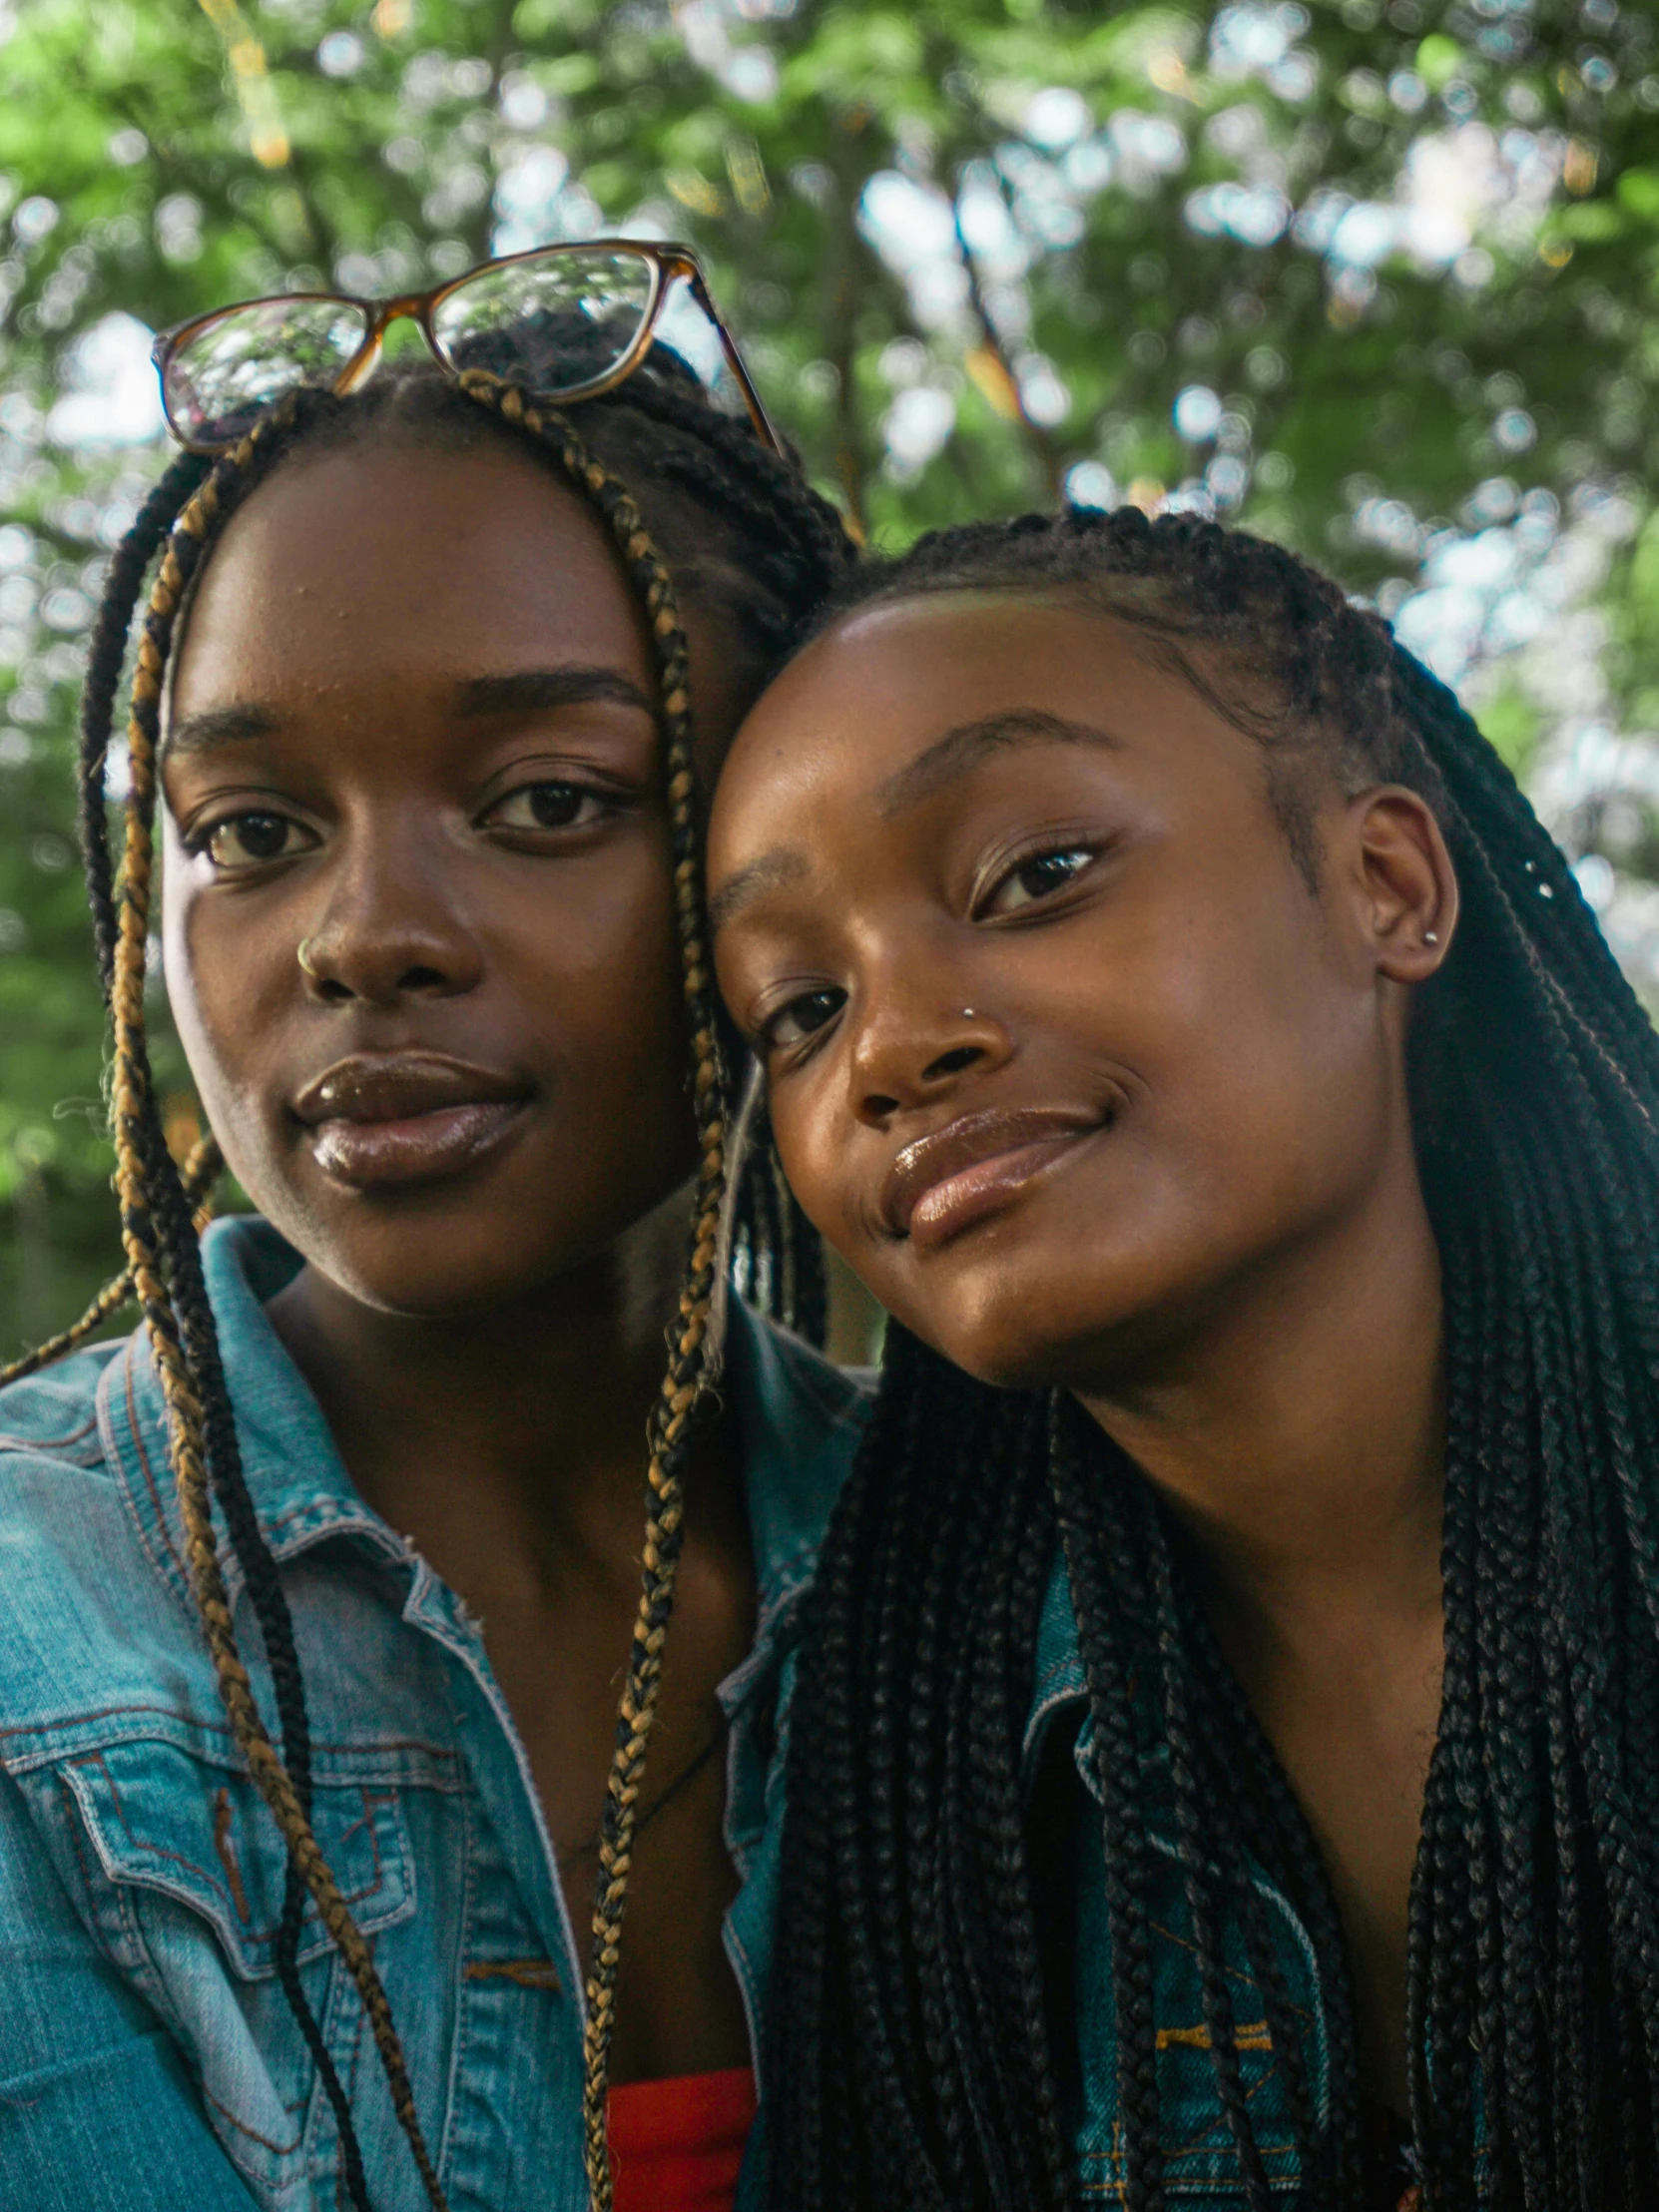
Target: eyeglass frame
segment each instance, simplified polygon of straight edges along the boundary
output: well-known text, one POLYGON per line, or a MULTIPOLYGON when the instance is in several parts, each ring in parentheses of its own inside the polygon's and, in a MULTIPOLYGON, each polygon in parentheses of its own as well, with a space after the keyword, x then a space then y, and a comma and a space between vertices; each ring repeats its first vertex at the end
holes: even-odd
POLYGON ((463 373, 444 352, 432 328, 431 315, 444 299, 482 273, 530 262, 583 254, 620 253, 649 263, 653 286, 634 339, 616 363, 599 375, 548 396, 559 406, 600 396, 627 380, 650 352, 670 285, 682 276, 716 332, 725 362, 739 386, 758 439, 775 455, 788 459, 786 447, 773 425, 736 342, 717 307, 696 255, 683 245, 611 237, 558 243, 484 261, 425 292, 400 294, 381 300, 336 291, 307 291, 264 295, 233 302, 191 318, 157 334, 150 353, 160 380, 164 414, 170 434, 187 450, 208 456, 232 450, 243 434, 213 439, 188 437, 175 420, 168 394, 168 371, 186 344, 220 321, 252 308, 305 301, 329 302, 363 311, 369 324, 360 346, 326 388, 340 396, 359 388, 378 364, 387 330, 399 319, 414 320, 440 369, 453 379, 463 373))

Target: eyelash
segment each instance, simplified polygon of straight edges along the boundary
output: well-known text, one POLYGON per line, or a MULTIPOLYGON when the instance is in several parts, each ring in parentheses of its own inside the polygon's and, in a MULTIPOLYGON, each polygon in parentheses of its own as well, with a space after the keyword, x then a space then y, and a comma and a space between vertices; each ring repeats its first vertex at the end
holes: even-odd
POLYGON ((495 827, 521 834, 537 835, 593 827, 596 822, 618 811, 622 803, 617 793, 568 778, 540 778, 515 787, 494 801, 481 819, 488 824, 515 800, 534 800, 536 795, 555 792, 573 798, 577 818, 567 822, 514 824, 496 823, 495 827), (580 819, 583 809, 590 804, 597 812, 587 820, 580 819))
POLYGON ((816 1048, 816 1041, 830 1025, 845 1000, 846 993, 837 986, 823 985, 799 994, 774 1010, 760 1025, 758 1036, 762 1048, 772 1053, 794 1049, 803 1054, 816 1048), (833 999, 835 1003, 823 1021, 797 1039, 781 1040, 777 1034, 778 1026, 786 1017, 812 1000, 833 999))
POLYGON ((194 857, 206 855, 211 859, 217 873, 224 875, 248 871, 298 856, 295 850, 263 855, 257 854, 237 862, 229 862, 214 856, 213 847, 217 839, 241 826, 259 823, 278 826, 283 831, 295 830, 313 838, 312 845, 298 849, 314 849, 314 834, 293 817, 274 807, 250 807, 220 815, 194 829, 184 839, 186 850, 194 857))
POLYGON ((1051 840, 1032 847, 1006 860, 974 901, 972 916, 975 920, 1000 918, 991 911, 996 897, 1027 870, 1055 861, 1074 860, 1079 864, 1059 882, 1031 892, 1010 911, 1017 912, 1043 904, 1067 890, 1100 856, 1100 846, 1086 841, 1051 840))
MULTIPOLYGON (((274 806, 243 808, 217 816, 192 830, 183 842, 193 858, 207 854, 221 876, 277 864, 316 847, 316 835, 293 816, 274 806), (228 861, 213 856, 214 843, 241 825, 273 824, 299 831, 312 841, 296 848, 228 861)), ((495 827, 512 835, 539 836, 588 828, 618 807, 616 796, 567 778, 544 778, 516 787, 495 800, 479 819, 482 825, 495 827), (495 820, 513 801, 534 800, 543 793, 566 795, 574 802, 571 820, 560 822, 501 823, 495 820), (584 810, 591 806, 596 812, 584 821, 584 810)))

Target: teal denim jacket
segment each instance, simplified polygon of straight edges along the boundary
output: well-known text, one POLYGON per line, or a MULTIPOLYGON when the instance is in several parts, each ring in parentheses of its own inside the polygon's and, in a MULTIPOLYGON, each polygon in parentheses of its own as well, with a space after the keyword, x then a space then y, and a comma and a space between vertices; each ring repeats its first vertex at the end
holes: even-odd
MULTIPOLYGON (((139 1337, 84 1353, 0 1394, 0 2206, 27 2212, 321 2212, 343 2203, 332 2114, 276 1978, 274 1947, 285 1877, 282 1842, 231 1739, 187 1579, 165 1450, 165 1411, 148 1346, 139 1337)), ((379 1965, 408 2058, 417 2107, 453 2212, 578 2212, 587 2204, 580 2131, 583 1947, 569 1924, 525 1754, 473 1621, 425 1562, 355 1494, 319 1409, 262 1311, 299 1263, 266 1223, 236 1219, 209 1231, 205 1260, 249 1481, 293 1614, 313 1733, 314 1828, 379 1965)), ((744 1439, 759 1603, 755 1648, 719 1692, 730 1721, 727 1838, 742 1884, 724 1931, 758 2051, 775 1908, 795 1612, 864 1417, 863 1386, 733 1302, 727 1373, 744 1439)), ((424 2212, 425 2196, 396 2122, 353 1984, 309 1910, 299 1953, 304 1984, 352 2106, 376 2212, 424 2212)), ((274 1700, 238 1569, 225 1554, 242 1640, 268 1720, 274 1700)), ((740 2212, 762 2212, 760 2130, 740 2187, 740 2212)))
MULTIPOLYGON (((1147 1833, 1152 1962, 1165 2194, 1171 2203, 1209 2212, 1246 2212, 1247 2199, 1229 2124, 1215 2086, 1195 1937, 1187 1899, 1172 1787, 1155 1772, 1151 1779, 1147 1833)), ((1111 1950, 1101 1824, 1089 1816, 1072 1842, 1076 2060, 1072 2121, 1082 2200, 1122 2203, 1127 2179, 1120 2128, 1111 1950)), ((1287 2085, 1270 2040, 1265 2004, 1235 1916, 1221 1926, 1224 1962, 1230 1982, 1241 2077, 1270 2188, 1288 2212, 1305 2204, 1287 2085)), ((1075 1759, 1092 1813, 1101 1799, 1077 1628, 1063 1558, 1057 1554, 1046 1593, 1035 1658, 1035 1687, 1023 1744, 1028 1788, 1050 1729, 1075 1728, 1075 1759)), ((1254 1874, 1289 2003, 1301 2026, 1314 2128, 1322 2134, 1330 2124, 1330 2026, 1318 1958, 1308 1930, 1284 1892, 1259 1867, 1254 1874)), ((1478 2068, 1474 2071, 1475 2198, 1484 2203, 1487 2182, 1478 2068)))
MULTIPOLYGON (((1244 2212, 1247 2203, 1231 2132, 1215 2087, 1198 1963, 1172 1808, 1154 1785, 1147 1833, 1158 2081, 1167 2194, 1172 2202, 1223 2212, 1244 2212)), ((1073 2132, 1083 2201, 1122 2202, 1127 2178, 1120 2130, 1111 1952, 1101 1826, 1092 1818, 1083 1821, 1072 1856, 1075 1924, 1076 2089, 1073 2132)), ((1243 2084, 1271 2188, 1293 2203, 1301 2186, 1287 2087, 1268 2039, 1265 2010, 1238 1927, 1223 1930, 1243 2084)), ((1063 1559, 1056 1555, 1039 1628, 1033 1700, 1024 1745, 1028 1781, 1052 1727, 1076 1727, 1075 1757, 1091 1809, 1100 1799, 1082 1658, 1063 1559)), ((1289 1901, 1264 1874, 1257 1877, 1290 2002, 1309 2024, 1310 2086, 1317 2126, 1326 2125, 1329 2093, 1327 2030, 1316 1955, 1310 1936, 1289 1901)))

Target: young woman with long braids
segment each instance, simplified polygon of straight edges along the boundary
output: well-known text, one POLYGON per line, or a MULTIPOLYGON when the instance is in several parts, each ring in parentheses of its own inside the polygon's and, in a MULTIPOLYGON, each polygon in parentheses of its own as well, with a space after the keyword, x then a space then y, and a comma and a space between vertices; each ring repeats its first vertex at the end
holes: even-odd
POLYGON ((1557 849, 1466 713, 1372 617, 1287 551, 1214 525, 1125 511, 948 531, 851 579, 747 721, 726 761, 710 824, 711 916, 722 991, 765 1068, 778 1150, 804 1209, 893 1315, 876 1412, 821 1553, 794 1708, 769 2087, 777 2212, 1047 2212, 1081 2204, 1638 2212, 1659 2190, 1659 1048, 1557 849))
POLYGON ((861 1420, 857 1390, 806 1346, 724 1296, 734 1236, 754 1283, 795 1286, 799 1324, 815 1328, 813 1243, 763 1177, 734 1190, 700 892, 700 789, 763 670, 846 557, 839 526, 769 435, 720 411, 652 330, 665 285, 696 268, 672 251, 620 248, 498 264, 414 306, 437 360, 370 374, 386 315, 335 300, 241 307, 163 342, 164 390, 190 449, 164 474, 114 561, 86 681, 82 803, 96 943, 113 1025, 111 1111, 127 1272, 79 1327, 12 1371, 0 1401, 0 2202, 40 2209, 568 2207, 731 2205, 755 2099, 750 2051, 771 1936, 791 1615, 861 1420), (167 986, 213 1133, 181 1170, 168 1155, 146 1048, 160 826, 167 986), (133 680, 120 855, 110 850, 105 794, 123 649, 144 599, 133 680), (223 1155, 266 1218, 198 1224, 223 1155), (77 1348, 130 1295, 146 1326, 126 1343, 77 1348))

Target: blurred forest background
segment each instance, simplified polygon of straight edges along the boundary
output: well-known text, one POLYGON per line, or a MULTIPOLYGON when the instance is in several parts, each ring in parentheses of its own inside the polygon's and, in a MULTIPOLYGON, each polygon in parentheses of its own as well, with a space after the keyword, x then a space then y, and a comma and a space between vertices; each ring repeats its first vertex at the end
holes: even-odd
MULTIPOLYGON (((932 523, 1070 498, 1212 511, 1300 546, 1391 615, 1403 638, 1459 689, 1533 791, 1638 987, 1659 1005, 1659 438, 1646 399, 1659 373, 1659 20, 1647 0, 1266 0, 1114 6, 1099 0, 0 0, 0 1358, 68 1320, 117 1258, 103 1113, 101 1016, 73 835, 72 749, 82 645, 108 557, 162 458, 149 336, 204 306, 291 284, 387 293, 437 279, 490 253, 606 231, 687 239, 701 250, 769 400, 826 487, 875 538, 893 543, 932 523)), ((183 1060, 164 1043, 159 1060, 181 1142, 194 1128, 183 1060)))

